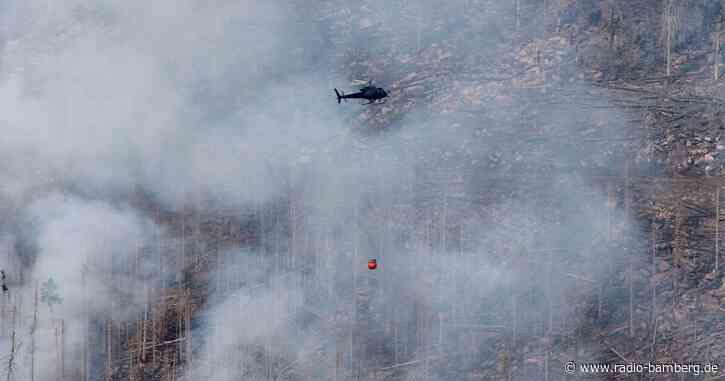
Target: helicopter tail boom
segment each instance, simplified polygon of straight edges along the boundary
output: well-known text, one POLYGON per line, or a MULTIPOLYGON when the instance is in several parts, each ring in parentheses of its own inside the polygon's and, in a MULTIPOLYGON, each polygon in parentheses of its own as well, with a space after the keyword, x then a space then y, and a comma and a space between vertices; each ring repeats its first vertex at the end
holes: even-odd
POLYGON ((341 103, 341 99, 343 99, 344 93, 344 91, 342 95, 341 95, 336 88, 334 90, 336 94, 337 98, 338 105, 339 104, 341 103))

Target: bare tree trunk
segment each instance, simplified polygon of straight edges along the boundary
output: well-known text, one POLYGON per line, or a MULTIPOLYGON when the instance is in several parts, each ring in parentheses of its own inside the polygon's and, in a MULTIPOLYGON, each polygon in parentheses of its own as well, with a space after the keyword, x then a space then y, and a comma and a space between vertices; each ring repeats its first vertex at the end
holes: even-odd
POLYGON ((713 64, 714 78, 716 81, 719 80, 720 72, 720 33, 721 23, 718 21, 716 24, 716 31, 714 35, 713 43, 714 47, 713 64))
POLYGON ((396 318, 395 320, 394 318, 393 333, 394 338, 393 349, 394 360, 393 362, 394 364, 398 364, 399 359, 398 355, 399 351, 398 341, 399 335, 399 323, 396 318))
POLYGON ((202 217, 200 212, 202 207, 201 195, 197 192, 193 192, 193 202, 194 206, 193 211, 193 241, 193 249, 195 264, 202 258, 204 254, 201 250, 201 221, 202 217))
POLYGON ((60 318, 57 322, 56 333, 56 344, 57 356, 58 378, 60 381, 64 381, 64 351, 64 320, 60 318))
POLYGON ((612 241, 614 232, 613 229, 613 210, 616 205, 614 190, 614 184, 611 180, 607 185, 607 214, 608 236, 608 241, 612 241))
POLYGON ((443 323, 442 312, 438 312, 438 316, 439 332, 438 339, 439 351, 442 355, 443 347, 443 340, 444 336, 443 329, 443 323))
POLYGON ((609 45, 610 53, 613 53, 613 50, 615 45, 617 22, 615 19, 615 10, 613 6, 611 6, 610 11, 610 15, 609 24, 610 28, 609 45))
POLYGON ((14 369, 13 370, 14 363, 13 365, 14 360, 16 347, 15 343, 16 333, 16 321, 17 309, 14 303, 11 308, 11 343, 10 352, 8 360, 7 378, 6 381, 11 381, 14 369))
POLYGON ((336 349, 335 365, 336 364, 334 369, 333 380, 337 381, 342 379, 340 373, 341 375, 343 356, 343 352, 338 349, 337 351, 336 349))
POLYGON ((507 380, 511 381, 513 377, 513 373, 514 361, 517 357, 517 330, 518 310, 516 294, 512 291, 512 332, 511 349, 513 352, 510 361, 512 364, 509 365, 507 380))
POLYGON ((89 328, 89 320, 87 288, 86 275, 87 277, 87 263, 83 265, 81 277, 82 277, 83 297, 83 339, 82 362, 82 367, 81 365, 82 373, 81 381, 88 381, 88 370, 89 358, 88 354, 89 340, 88 334, 89 328))
MULTIPOLYGON (((460 226, 459 249, 459 254, 462 262, 465 249, 465 225, 463 222, 460 226)), ((465 290, 463 290, 463 294, 461 296, 461 300, 456 299, 454 302, 457 303, 460 310, 458 313, 461 316, 465 316, 466 312, 466 308, 465 297, 466 297, 465 290)), ((465 267, 463 273, 464 277, 467 273, 465 267)), ((452 319, 453 322, 455 322, 456 318, 455 315, 452 319)), ((458 279, 457 272, 456 274, 456 282, 458 279)))
POLYGON ((665 22, 666 44, 666 76, 671 77, 672 54, 673 26, 672 14, 673 0, 667 0, 666 4, 665 13, 665 22))
POLYGON ((106 353, 105 376, 105 381, 112 381, 112 324, 109 318, 106 323, 106 353))
MULTIPOLYGON (((179 296, 179 301, 176 306, 176 339, 181 339, 186 337, 185 326, 186 307, 185 294, 184 297, 179 296)), ((174 359, 180 360, 184 358, 184 347, 185 343, 180 340, 177 344, 174 359)), ((179 289, 179 294, 182 295, 182 291, 183 290, 179 289)))
POLYGON ((714 270, 714 274, 716 277, 716 279, 719 279, 719 245, 720 241, 719 234, 720 233, 719 224, 721 216, 720 213, 720 187, 719 184, 716 188, 715 201, 716 205, 715 222, 715 237, 714 270))
POLYGON ((129 381, 135 381, 135 369, 133 360, 135 356, 130 354, 132 353, 129 353, 128 360, 128 373, 129 381))
POLYGON ((517 340, 517 333, 518 326, 517 328, 518 312, 518 305, 516 295, 515 293, 512 293, 512 343, 512 348, 516 348, 517 340))
POLYGON ((30 361, 31 381, 35 380, 34 379, 35 351, 36 353, 35 342, 35 336, 37 328, 38 320, 38 285, 36 280, 34 290, 34 305, 33 320, 31 332, 31 356, 30 361))
MULTIPOLYGON (((651 233, 651 271, 653 279, 657 273, 657 268, 656 255, 657 251, 656 246, 657 234, 656 230, 657 228, 653 216, 652 220, 651 233)), ((652 282, 652 288, 651 311, 651 326, 654 327, 656 326, 656 321, 657 315, 656 304, 657 282, 652 282)))
POLYGON ((541 59, 541 48, 539 43, 536 43, 536 63, 542 85, 545 85, 546 80, 546 76, 544 71, 545 69, 541 59))
MULTIPOLYGON (((627 250, 626 255, 627 255, 628 269, 627 273, 629 289, 629 335, 632 339, 634 336, 634 290, 633 283, 634 279, 633 262, 633 253, 627 250)), ((628 156, 625 160, 624 198, 625 213, 624 218, 625 218, 624 225, 625 239, 629 242, 629 225, 631 204, 630 193, 630 162, 628 156)), ((627 247, 629 247, 630 243, 627 243, 627 247)))
POLYGON ((161 225, 160 216, 160 209, 157 207, 155 211, 155 238, 156 244, 157 254, 159 258, 159 274, 160 283, 159 287, 165 287, 163 255, 162 254, 161 232, 160 223, 161 225))
POLYGON ((186 346, 185 353, 185 363, 186 369, 193 369, 192 362, 193 355, 192 350, 192 340, 191 317, 192 309, 190 304, 187 304, 184 310, 184 326, 186 346))
POLYGON ((15 333, 14 328, 11 334, 11 342, 10 353, 8 361, 8 365, 6 381, 11 381, 12 377, 13 369, 13 364, 15 352, 15 333))
POLYGON ((445 255, 447 251, 447 221, 448 215, 447 217, 448 211, 448 193, 449 191, 448 186, 448 182, 444 187, 442 198, 443 209, 442 214, 440 230, 441 228, 441 233, 440 231, 441 236, 440 241, 441 239, 441 254, 445 255))
MULTIPOLYGON (((264 344, 265 356, 265 367, 266 379, 268 380, 272 379, 273 364, 272 353, 272 347, 271 349, 272 341, 272 337, 267 337, 264 344)), ((273 304, 272 309, 274 312, 275 307, 273 304)))
POLYGON ((291 268, 295 268, 296 258, 297 252, 296 248, 297 234, 297 223, 296 225, 297 214, 294 197, 291 193, 290 198, 290 204, 289 208, 290 214, 290 247, 289 251, 291 268))
MULTIPOLYGON (((151 312, 150 323, 151 321, 150 338, 151 361, 155 366, 156 362, 156 334, 157 330, 156 313, 152 307, 151 312)), ((152 298, 157 298, 152 289, 152 298)))
POLYGON ((358 325, 357 306, 357 270, 359 246, 359 209, 359 200, 357 195, 353 206, 353 239, 354 243, 352 263, 352 271, 353 275, 352 286, 353 301, 352 306, 352 320, 350 326, 350 354, 351 362, 350 366, 353 378, 357 376, 356 370, 357 366, 354 347, 358 344, 355 341, 355 331, 358 325))
POLYGON ((275 217, 274 227, 273 232, 274 237, 273 241, 274 259, 274 264, 273 275, 277 275, 282 273, 282 254, 280 248, 280 218, 279 213, 274 213, 275 217))
POLYGON ((678 200, 676 211, 674 228, 673 259, 673 268, 672 275, 673 289, 672 296, 673 308, 676 308, 678 289, 679 285, 678 278, 680 273, 679 269, 681 264, 682 252, 687 244, 686 229, 686 218, 684 208, 678 200))
MULTIPOLYGON (((140 363, 140 361, 143 351, 143 347, 144 343, 142 339, 143 337, 143 331, 144 327, 143 322, 143 311, 139 311, 137 317, 136 326, 137 328, 135 336, 136 336, 136 341, 138 348, 134 355, 136 358, 136 363, 140 363)), ((136 252, 134 276, 134 280, 141 280, 141 270, 140 261, 142 246, 140 242, 137 243, 136 252)), ((134 381, 135 375, 134 368, 130 368, 129 374, 131 378, 131 381, 134 381)), ((145 279, 144 282, 144 292, 145 290, 145 279)), ((132 360, 129 364, 133 365, 132 360)))
POLYGON ((422 46, 422 40, 423 18, 423 3, 419 1, 418 6, 417 26, 416 33, 416 53, 420 53, 422 46))
POLYGON ((657 331, 658 327, 657 326, 658 320, 656 316, 656 314, 654 320, 654 325, 652 339, 651 359, 654 361, 656 358, 656 346, 657 342, 656 341, 657 335, 657 331))
POLYGON ((544 381, 549 381, 549 368, 551 345, 553 318, 553 314, 551 282, 551 263, 552 259, 551 257, 552 253, 548 253, 547 261, 546 280, 547 308, 547 325, 545 338, 544 369, 544 381))
MULTIPOLYGON (((181 207, 181 237, 180 241, 181 247, 180 254, 180 258, 177 275, 177 281, 180 285, 183 280, 184 280, 183 276, 187 263, 186 240, 186 226, 187 204, 186 200, 181 207)), ((183 286, 179 286, 180 288, 183 286)))
MULTIPOLYGON (((608 227, 607 244, 609 245, 613 238, 614 233, 613 228, 613 210, 616 206, 616 202, 614 192, 614 184, 610 181, 607 185, 607 223, 608 227)), ((605 284, 604 279, 599 279, 597 310, 597 319, 600 319, 602 317, 603 309, 603 295, 605 284)), ((600 259, 600 264, 602 264, 600 259)))
MULTIPOLYGON (((140 362, 143 363, 146 361, 146 351, 147 331, 148 327, 147 326, 148 317, 147 312, 141 322, 141 350, 139 351, 140 355, 140 362)), ((146 308, 148 309, 148 303, 146 308)))
POLYGON ((4 337, 4 336, 8 335, 8 328, 6 325, 6 321, 5 317, 7 313, 6 299, 7 301, 8 299, 8 294, 4 293, 0 303, 0 317, 2 317, 0 320, 0 336, 4 337))
MULTIPOLYGON (((337 381, 342 380, 343 362, 344 358, 345 332, 344 326, 340 326, 346 322, 341 317, 343 313, 342 307, 340 301, 340 293, 336 290, 337 282, 337 270, 329 283, 330 285, 330 294, 334 296, 335 314, 334 326, 335 332, 335 365, 333 377, 333 381, 337 381)), ((335 261, 333 268, 338 269, 340 266, 340 258, 338 250, 334 249, 329 251, 333 257, 335 261)), ((337 211, 335 211, 335 215, 333 217, 333 221, 338 221, 337 211)), ((328 236, 328 240, 332 235, 331 231, 328 236)), ((331 248, 328 245, 328 250, 331 248)))

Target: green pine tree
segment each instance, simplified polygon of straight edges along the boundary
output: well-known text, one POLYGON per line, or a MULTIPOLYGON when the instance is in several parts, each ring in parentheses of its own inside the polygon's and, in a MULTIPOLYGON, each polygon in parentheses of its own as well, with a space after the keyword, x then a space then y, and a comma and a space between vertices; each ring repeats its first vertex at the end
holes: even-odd
POLYGON ((62 303, 62 298, 59 293, 59 288, 57 284, 51 276, 47 281, 42 284, 41 289, 41 302, 48 305, 48 306, 52 312, 53 305, 62 303))

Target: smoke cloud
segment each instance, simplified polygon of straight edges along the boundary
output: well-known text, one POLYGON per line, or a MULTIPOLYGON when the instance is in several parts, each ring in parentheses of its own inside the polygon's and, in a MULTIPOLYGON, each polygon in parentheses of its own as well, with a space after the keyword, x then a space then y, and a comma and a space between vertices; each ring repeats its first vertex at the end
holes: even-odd
MULTIPOLYGON (((345 344, 343 364, 355 374, 423 358, 434 351, 448 351, 468 368, 495 355, 494 339, 479 333, 467 356, 454 350, 476 318, 516 306, 521 332, 539 333, 537 316, 554 313, 574 321, 580 312, 565 306, 563 296, 574 289, 576 277, 594 277, 591 267, 611 225, 622 225, 627 217, 609 207, 593 170, 620 171, 621 157, 612 143, 567 140, 583 130, 577 107, 545 92, 523 96, 494 83, 512 73, 498 73, 497 65, 515 49, 505 43, 513 28, 498 17, 509 10, 509 2, 488 2, 489 11, 471 8, 473 2, 365 2, 327 1, 315 6, 279 1, 95 1, 77 0, 60 3, 31 0, 8 2, 1 6, 0 101, 5 110, 0 117, 0 195, 15 213, 3 225, 9 244, 7 267, 26 268, 27 279, 13 279, 27 319, 35 284, 53 277, 59 285, 64 303, 41 313, 65 320, 72 359, 81 357, 85 310, 97 318, 131 323, 141 313, 148 292, 133 283, 164 282, 156 265, 160 251, 141 261, 135 276, 113 270, 125 266, 141 247, 152 247, 161 239, 189 241, 130 201, 140 192, 167 211, 199 198, 238 216, 256 207, 260 238, 255 246, 220 249, 222 260, 211 270, 209 294, 194 323, 194 367, 185 370, 184 380, 258 379, 275 375, 327 377, 336 364, 330 348, 345 344), (368 79, 393 90, 387 104, 365 108, 353 103, 337 105, 331 88, 349 88, 351 79, 368 79), (343 341, 339 321, 354 327, 365 313, 371 315, 361 337, 343 341), (434 317, 424 324, 430 339, 410 340, 423 307, 434 317), (292 217, 272 207, 282 199, 296 208, 292 217), (367 258, 378 258, 381 268, 372 274, 363 267, 367 258), (530 261, 530 272, 519 273, 520 261, 530 261), (477 80, 477 70, 492 71, 477 80), (487 17, 473 20, 472 11, 487 17)), ((623 136, 623 116, 613 111, 606 125, 588 126, 596 136, 623 136)), ((39 361, 53 362, 52 338, 39 336, 39 361)), ((543 31, 532 11, 520 34, 536 39, 543 31)), ((493 316, 488 324, 495 333, 511 328, 493 316)), ((28 356, 18 360, 16 374, 28 374, 28 356)), ((414 377, 403 368, 390 377, 414 377)), ((462 379, 441 370, 438 379, 462 379)), ((53 379, 51 370, 36 375, 40 380, 53 379)), ((560 65, 576 73, 575 62, 560 65)), ((607 104, 606 94, 594 100, 607 104)))

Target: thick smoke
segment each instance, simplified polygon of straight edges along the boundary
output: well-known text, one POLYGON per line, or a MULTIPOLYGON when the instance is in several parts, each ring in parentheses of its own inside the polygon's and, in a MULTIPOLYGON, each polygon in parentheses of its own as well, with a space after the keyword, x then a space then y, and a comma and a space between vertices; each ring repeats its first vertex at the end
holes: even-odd
MULTIPOLYGON (((39 292, 37 313, 41 318, 36 331, 36 353, 38 364, 54 364, 57 347, 51 334, 55 318, 64 320, 65 341, 70 349, 65 355, 71 358, 79 358, 83 347, 84 316, 112 317, 121 321, 132 321, 140 310, 133 307, 141 305, 145 297, 143 288, 137 287, 138 282, 145 278, 144 274, 153 274, 154 267, 151 263, 138 263, 140 271, 135 274, 124 274, 118 269, 129 264, 120 262, 136 257, 137 249, 152 243, 154 229, 152 221, 127 208, 111 205, 106 202, 84 200, 57 194, 53 194, 29 204, 22 222, 27 239, 36 243, 37 256, 28 286, 24 289, 13 287, 11 293, 25 293, 21 297, 35 304, 35 292, 39 292), (62 299, 61 304, 44 303, 43 287, 50 277, 58 286, 58 294, 62 299)), ((42 379, 50 379, 57 376, 51 366, 37 366, 36 375, 42 379)), ((26 375, 28 364, 26 359, 21 364, 19 375, 26 375)), ((21 319, 27 319, 37 311, 33 306, 21 319)), ((31 346, 25 336, 26 346, 31 346)))
MULTIPOLYGON (((0 7, 3 49, 0 64, 0 98, 5 110, 0 118, 1 197, 17 212, 5 227, 10 241, 23 247, 21 266, 32 266, 30 279, 16 280, 14 293, 23 294, 26 320, 35 283, 54 277, 65 301, 42 314, 66 319, 70 344, 78 349, 84 333, 81 312, 131 322, 140 311, 116 304, 125 299, 130 307, 142 305, 146 293, 131 286, 137 280, 121 274, 111 281, 105 277, 139 248, 170 234, 126 201, 139 190, 169 210, 194 195, 231 209, 268 204, 293 191, 294 202, 300 209, 296 229, 316 242, 314 270, 300 274, 278 259, 288 247, 289 231, 268 223, 261 228, 268 238, 262 247, 231 249, 211 279, 211 294, 201 327, 195 328, 194 368, 186 370, 185 380, 258 379, 276 373, 326 375, 336 364, 321 354, 335 342, 335 320, 352 322, 358 289, 371 290, 369 306, 374 316, 394 315, 397 329, 369 334, 372 340, 389 341, 394 332, 410 330, 416 320, 416 304, 429 299, 438 319, 429 329, 461 336, 462 317, 480 316, 520 296, 518 307, 523 330, 537 331, 535 317, 549 312, 573 286, 567 275, 586 270, 593 258, 580 254, 606 239, 608 222, 621 223, 622 215, 608 216, 605 195, 591 183, 587 166, 621 167, 615 155, 604 145, 571 145, 558 142, 579 129, 575 106, 537 105, 538 100, 512 96, 503 106, 492 97, 479 107, 479 115, 511 113, 511 123, 503 126, 458 110, 432 112, 419 104, 460 97, 477 88, 468 85, 463 66, 493 68, 511 27, 498 20, 497 12, 508 12, 509 1, 487 2, 491 15, 482 21, 467 17, 472 2, 374 2, 373 8, 331 0, 310 8, 280 1, 68 1, 61 3, 32 0, 8 2, 0 7), (370 63, 390 53, 414 63, 417 56, 435 59, 443 42, 458 42, 456 55, 438 64, 437 71, 454 74, 406 87, 405 76, 425 68, 398 62, 364 66, 347 65, 347 55, 370 55, 370 63), (337 106, 330 88, 372 76, 384 86, 398 84, 387 106, 363 110, 355 103, 337 106), (540 136, 523 138, 516 135, 523 118, 538 118, 540 136), (496 176, 502 178, 514 203, 498 203, 496 176), (365 258, 380 257, 381 267, 374 277, 363 271, 365 258), (385 133, 369 133, 371 122, 391 116, 385 133), (511 270, 516 260, 532 261, 530 274, 511 270), (547 297, 527 291, 546 283, 547 297), (416 206, 416 216, 396 212, 408 205, 416 206), (393 115, 397 106, 407 110, 405 115, 393 115), (445 92, 435 88, 436 83, 446 83, 445 92), (581 266, 564 266, 578 260, 581 266)), ((436 339, 419 345, 421 353, 401 350, 400 363, 434 350, 452 350, 452 342, 436 339)), ((489 357, 492 343, 481 336, 464 365, 489 357)), ((531 11, 520 32, 534 39, 544 30, 531 11)), ((344 364, 365 363, 361 341, 345 355, 344 364)), ((40 339, 38 362, 52 358, 52 338, 40 339)), ((611 116, 609 127, 596 126, 613 137, 620 133, 621 118, 611 116)), ((153 280, 154 264, 141 263, 144 281, 153 280)), ((28 374, 27 358, 18 361, 18 374, 28 374)), ((35 374, 40 380, 51 379, 52 371, 35 374)), ((559 316, 575 313, 562 307, 559 316)))
POLYGON ((142 2, 75 2, 47 7, 45 2, 9 4, 5 18, 28 21, 7 33, 3 62, 2 100, 10 112, 3 115, 4 136, 2 149, 7 190, 16 196, 54 179, 94 193, 125 192, 138 183, 171 205, 186 193, 198 192, 246 200, 275 194, 276 186, 267 171, 289 161, 303 143, 329 139, 336 130, 318 115, 334 115, 331 104, 322 101, 322 93, 309 78, 295 79, 295 65, 286 63, 297 42, 294 25, 289 25, 287 11, 282 5, 251 2, 218 2, 211 4, 188 1, 147 4, 142 2), (284 125, 284 128, 269 129, 269 124, 284 125))

